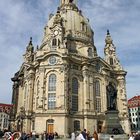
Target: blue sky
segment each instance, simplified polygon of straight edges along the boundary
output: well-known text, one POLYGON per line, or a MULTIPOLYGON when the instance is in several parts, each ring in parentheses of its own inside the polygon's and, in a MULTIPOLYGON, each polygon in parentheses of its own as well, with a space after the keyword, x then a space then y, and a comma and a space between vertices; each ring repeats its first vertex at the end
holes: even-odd
MULTIPOLYGON (((104 40, 105 40, 106 30, 109 29, 114 43, 116 47, 118 56, 120 61, 124 68, 128 73, 126 79, 127 91, 127 95, 128 99, 136 95, 140 95, 140 39, 140 0, 77 0, 79 7, 83 12, 84 15, 90 20, 90 24, 95 34, 94 38, 96 47, 98 52, 98 55, 102 57, 104 56, 103 51, 105 43, 104 40)), ((31 36, 33 37, 33 42, 34 46, 40 45, 43 35, 43 31, 44 27, 47 23, 49 14, 51 13, 55 13, 58 5, 59 5, 59 0, 0 0, 0 69, 0 102, 5 103, 11 103, 12 90, 12 86, 11 77, 13 77, 14 73, 18 71, 23 61, 23 55, 25 52, 25 50, 31 36)))

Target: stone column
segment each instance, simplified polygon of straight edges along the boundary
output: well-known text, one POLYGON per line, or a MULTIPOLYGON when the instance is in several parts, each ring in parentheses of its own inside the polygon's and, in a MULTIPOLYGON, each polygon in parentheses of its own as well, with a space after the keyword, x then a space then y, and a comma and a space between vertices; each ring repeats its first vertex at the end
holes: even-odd
POLYGON ((39 100, 38 105, 39 103, 39 108, 43 110, 43 100, 44 86, 44 68, 41 67, 39 70, 40 74, 39 80, 40 82, 40 88, 39 86, 40 90, 39 95, 39 100))
POLYGON ((82 98, 83 104, 83 108, 84 122, 84 126, 83 126, 86 130, 88 128, 88 124, 87 123, 88 119, 87 116, 89 109, 89 102, 90 104, 89 99, 89 83, 88 70, 87 66, 83 66, 82 73, 83 71, 83 93, 82 98))
POLYGON ((83 99, 82 97, 83 104, 84 114, 87 114, 87 110, 89 109, 89 104, 88 99, 89 95, 88 97, 89 91, 89 83, 88 74, 88 70, 87 66, 83 66, 83 71, 82 69, 83 73, 83 79, 84 77, 83 82, 83 99))

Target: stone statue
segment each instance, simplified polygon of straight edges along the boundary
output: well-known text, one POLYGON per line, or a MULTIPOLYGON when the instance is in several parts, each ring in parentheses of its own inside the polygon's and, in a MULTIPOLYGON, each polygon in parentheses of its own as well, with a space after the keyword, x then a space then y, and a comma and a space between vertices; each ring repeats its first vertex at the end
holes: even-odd
POLYGON ((116 103, 117 105, 116 101, 117 95, 117 91, 114 86, 113 86, 111 82, 109 82, 109 86, 108 84, 106 88, 107 100, 107 109, 110 110, 116 110, 116 103))

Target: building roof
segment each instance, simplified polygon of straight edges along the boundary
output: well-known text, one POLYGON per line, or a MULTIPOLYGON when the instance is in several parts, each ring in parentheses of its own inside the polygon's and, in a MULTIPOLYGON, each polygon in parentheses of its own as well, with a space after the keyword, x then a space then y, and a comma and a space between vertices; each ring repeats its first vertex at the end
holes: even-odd
POLYGON ((9 114, 11 110, 13 105, 11 104, 6 104, 0 103, 0 112, 4 112, 8 114, 9 114))
POLYGON ((131 108, 136 107, 140 107, 140 94, 139 96, 135 96, 128 100, 128 107, 131 108))

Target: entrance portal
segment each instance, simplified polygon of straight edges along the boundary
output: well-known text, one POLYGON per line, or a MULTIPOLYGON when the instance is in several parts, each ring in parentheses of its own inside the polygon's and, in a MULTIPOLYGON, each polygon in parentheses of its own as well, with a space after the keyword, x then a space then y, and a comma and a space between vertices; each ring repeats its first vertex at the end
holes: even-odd
POLYGON ((47 133, 53 133, 54 131, 54 120, 53 119, 48 119, 50 120, 47 120, 46 124, 47 122, 46 126, 46 129, 47 133))
POLYGON ((48 124, 47 127, 47 133, 53 133, 54 131, 54 125, 52 124, 48 124))

